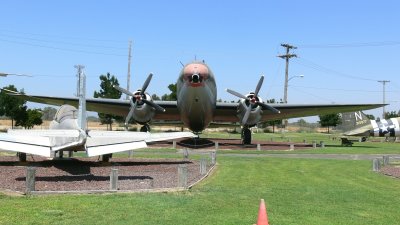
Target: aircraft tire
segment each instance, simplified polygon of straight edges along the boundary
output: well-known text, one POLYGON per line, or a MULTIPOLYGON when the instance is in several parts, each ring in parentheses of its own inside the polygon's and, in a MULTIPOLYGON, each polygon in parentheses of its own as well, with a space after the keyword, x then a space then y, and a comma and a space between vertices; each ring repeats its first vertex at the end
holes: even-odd
POLYGON ((112 154, 106 154, 102 155, 102 162, 109 162, 110 160, 111 157, 112 159, 112 154))
POLYGON ((249 128, 243 128, 242 131, 242 144, 249 145, 247 144, 251 144, 251 132, 249 128))
POLYGON ((140 128, 140 132, 150 132, 150 126, 149 125, 145 125, 140 128))

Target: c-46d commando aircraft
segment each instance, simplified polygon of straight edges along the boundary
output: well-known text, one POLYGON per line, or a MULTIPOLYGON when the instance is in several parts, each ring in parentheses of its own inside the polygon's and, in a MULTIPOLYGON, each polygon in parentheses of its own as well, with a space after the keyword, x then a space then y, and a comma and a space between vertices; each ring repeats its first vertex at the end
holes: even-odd
MULTIPOLYGON (((137 123, 143 125, 141 131, 148 131, 150 122, 153 121, 181 121, 188 128, 195 133, 199 133, 208 127, 211 122, 216 123, 236 122, 240 124, 242 128, 242 140, 243 144, 251 144, 251 135, 250 128, 263 121, 301 117, 327 114, 371 109, 384 106, 380 104, 266 104, 258 95, 265 77, 261 77, 254 91, 244 95, 229 89, 225 90, 241 99, 236 103, 227 103, 217 102, 217 89, 215 77, 209 66, 203 62, 195 61, 184 66, 179 75, 177 82, 177 101, 153 101, 150 94, 145 92, 152 78, 152 74, 149 75, 142 88, 132 93, 118 86, 114 87, 122 92, 130 96, 130 100, 102 99, 87 99, 87 110, 92 111, 123 116, 126 116, 126 123, 132 118, 137 123)), ((53 105, 60 105, 67 104, 76 106, 78 103, 78 98, 39 96, 17 94, 15 96, 29 101, 53 105)))

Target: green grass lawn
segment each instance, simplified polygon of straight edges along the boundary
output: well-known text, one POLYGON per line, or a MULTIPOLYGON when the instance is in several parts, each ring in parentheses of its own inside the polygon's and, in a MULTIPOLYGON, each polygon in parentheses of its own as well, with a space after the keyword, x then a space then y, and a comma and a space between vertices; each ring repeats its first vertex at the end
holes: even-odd
POLYGON ((252 224, 256 222, 259 200, 265 198, 270 224, 325 224, 398 224, 400 217, 398 212, 400 180, 378 174, 371 171, 371 161, 319 160, 305 159, 253 158, 246 158, 218 155, 219 165, 214 174, 199 185, 188 191, 175 193, 85 195, 36 196, 32 197, 11 197, 0 194, 0 224, 172 224, 252 224))

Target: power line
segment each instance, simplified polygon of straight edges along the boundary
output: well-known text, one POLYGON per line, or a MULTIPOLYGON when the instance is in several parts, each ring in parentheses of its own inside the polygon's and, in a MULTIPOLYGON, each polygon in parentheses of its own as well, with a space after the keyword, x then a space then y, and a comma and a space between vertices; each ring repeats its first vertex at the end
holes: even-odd
POLYGON ((82 47, 99 48, 112 49, 121 50, 125 50, 126 48, 121 47, 107 46, 101 45, 97 45, 85 44, 68 42, 60 41, 48 40, 33 38, 25 37, 10 35, 0 34, 0 36, 6 37, 7 38, 20 39, 33 41, 37 42, 54 43, 76 46, 82 47))
POLYGON ((379 42, 370 42, 352 43, 332 44, 314 44, 298 45, 299 48, 349 48, 368 47, 374 47, 389 46, 400 45, 400 41, 381 41, 379 42))
POLYGON ((29 46, 45 48, 56 50, 66 51, 71 52, 79 53, 92 54, 101 55, 114 56, 125 57, 127 56, 123 54, 119 54, 107 53, 99 52, 80 50, 72 49, 56 47, 44 45, 38 44, 33 44, 24 42, 12 41, 8 40, 0 39, 0 41, 5 42, 22 45, 29 46))
MULTIPOLYGON (((330 88, 322 87, 304 86, 294 86, 290 85, 290 87, 304 88, 311 89, 317 89, 333 91, 340 91, 353 92, 357 92, 374 93, 381 93, 381 91, 375 90, 364 90, 350 89, 352 90, 346 89, 342 89, 330 88)), ((395 93, 400 92, 400 90, 398 91, 387 91, 385 92, 390 92, 395 93)))
POLYGON ((309 60, 303 59, 305 58, 300 58, 300 60, 298 61, 296 61, 296 63, 316 70, 327 74, 331 74, 340 76, 353 79, 361 80, 372 81, 376 82, 378 80, 374 79, 366 78, 364 77, 351 75, 334 70, 317 64, 309 60))
POLYGON ((66 36, 50 34, 42 34, 25 32, 15 31, 3 29, 0 29, 0 31, 4 32, 21 34, 26 35, 37 36, 48 37, 52 37, 66 39, 87 40, 86 41, 106 42, 123 43, 125 43, 125 41, 121 40, 115 40, 91 38, 80 37, 72 36, 66 36))

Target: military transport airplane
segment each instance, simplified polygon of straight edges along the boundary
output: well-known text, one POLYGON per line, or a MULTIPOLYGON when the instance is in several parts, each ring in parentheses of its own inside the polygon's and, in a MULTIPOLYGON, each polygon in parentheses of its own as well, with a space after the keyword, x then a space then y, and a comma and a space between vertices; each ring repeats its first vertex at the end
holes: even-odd
MULTIPOLYGON (((114 87, 122 92, 130 96, 130 100, 104 99, 87 99, 87 110, 123 116, 126 116, 126 123, 132 118, 137 123, 143 125, 141 131, 148 131, 150 122, 153 121, 180 121, 194 133, 200 133, 209 126, 211 122, 216 123, 236 122, 240 124, 242 128, 242 143, 247 144, 251 144, 251 133, 250 128, 263 121, 301 117, 371 109, 383 106, 382 104, 267 104, 260 98, 259 94, 264 78, 262 75, 254 91, 247 94, 241 94, 235 91, 228 89, 226 91, 234 95, 240 99, 238 103, 227 103, 217 102, 217 90, 215 77, 209 66, 203 62, 196 61, 185 65, 179 75, 177 82, 177 101, 153 101, 150 94, 145 92, 152 78, 152 74, 149 75, 142 88, 133 93, 120 87, 114 87)), ((77 98, 26 95, 22 94, 14 95, 28 101, 54 105, 59 105, 68 104, 77 106, 78 102, 77 98)))
POLYGON ((342 121, 342 125, 346 132, 342 135, 349 136, 355 136, 366 137, 370 136, 381 137, 400 137, 400 117, 388 119, 388 120, 384 119, 376 120, 371 120, 361 111, 353 112, 341 113, 342 121))
POLYGON ((8 151, 17 152, 20 161, 26 161, 26 154, 33 154, 48 157, 54 156, 58 153, 60 159, 63 155, 63 151, 85 151, 89 157, 94 156, 102 156, 102 161, 109 161, 113 153, 120 152, 147 147, 146 143, 151 142, 189 137, 194 137, 193 133, 187 132, 149 133, 137 132, 137 133, 118 131, 98 131, 86 129, 86 110, 85 87, 84 89, 85 80, 84 76, 81 76, 80 83, 80 89, 79 106, 78 111, 74 106, 68 105, 62 105, 57 112, 53 121, 52 121, 48 130, 10 130, 6 133, 0 133, 0 149, 8 151))

